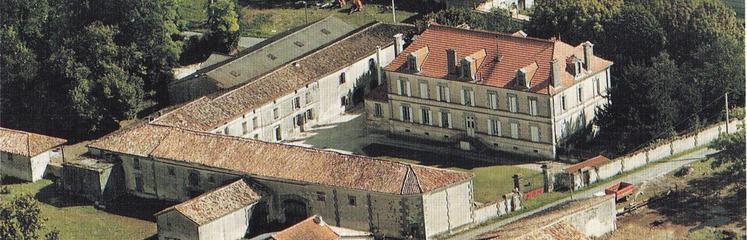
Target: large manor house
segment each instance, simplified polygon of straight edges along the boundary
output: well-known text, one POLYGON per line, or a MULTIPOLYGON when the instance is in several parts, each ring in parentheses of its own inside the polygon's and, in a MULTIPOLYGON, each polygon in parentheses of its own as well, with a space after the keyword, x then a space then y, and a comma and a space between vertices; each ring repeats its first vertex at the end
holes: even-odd
MULTIPOLYGON (((421 31, 412 25, 377 23, 355 28, 332 16, 279 35, 231 56, 214 56, 208 66, 170 85, 172 99, 176 104, 88 144, 88 152, 77 159, 66 159, 60 174, 63 188, 103 205, 124 194, 145 198, 173 201, 175 205, 156 214, 159 239, 238 239, 259 234, 262 229, 297 224, 319 228, 330 237, 353 233, 371 237, 430 239, 475 223, 472 173, 382 160, 366 156, 292 145, 285 142, 311 127, 324 124, 361 105, 366 113, 366 128, 390 134, 453 143, 480 144, 502 151, 553 158, 566 137, 589 124, 594 117, 594 108, 605 103, 611 63, 594 55, 592 42, 571 46, 558 40, 529 38, 520 32, 513 35, 433 25, 421 31)), ((48 160, 64 140, 4 129, 0 133, 0 173, 30 181, 39 179, 48 160)), ((291 233, 283 231, 260 239, 279 239, 291 233)))

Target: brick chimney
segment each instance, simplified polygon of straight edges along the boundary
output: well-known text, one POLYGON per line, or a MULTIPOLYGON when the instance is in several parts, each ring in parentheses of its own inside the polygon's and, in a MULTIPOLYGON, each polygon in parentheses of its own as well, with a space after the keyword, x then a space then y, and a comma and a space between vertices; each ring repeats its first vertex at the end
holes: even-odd
POLYGON ((403 51, 404 43, 404 37, 402 33, 398 33, 394 35, 394 40, 395 56, 397 56, 403 51))
POLYGON ((561 63, 561 61, 557 59, 553 59, 550 63, 551 63, 551 78, 553 87, 557 87, 556 88, 561 86, 561 71, 563 71, 561 63))
POLYGON ((446 49, 447 55, 446 54, 447 59, 448 69, 448 74, 451 75, 458 75, 457 64, 457 54, 455 50, 456 49, 446 49))
POLYGON ((584 59, 584 64, 587 70, 587 71, 591 71, 591 59, 593 56, 593 45, 591 42, 587 41, 583 43, 582 42, 583 47, 584 59))

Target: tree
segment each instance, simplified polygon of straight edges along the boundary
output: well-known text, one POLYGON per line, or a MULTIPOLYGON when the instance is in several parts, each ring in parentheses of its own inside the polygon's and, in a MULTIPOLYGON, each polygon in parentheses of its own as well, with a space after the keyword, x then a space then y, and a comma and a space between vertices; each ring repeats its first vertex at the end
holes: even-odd
POLYGON ((18 35, 18 34, 13 26, 4 26, 0 28, 0 58, 0 124, 18 128, 33 130, 37 127, 31 124, 37 123, 38 117, 35 113, 37 113, 39 104, 44 96, 44 89, 40 84, 37 78, 37 72, 39 68, 39 64, 34 53, 18 35))
POLYGON ((604 29, 603 22, 618 12, 622 5, 624 0, 559 0, 555 1, 536 1, 532 17, 526 26, 528 35, 543 38, 559 37, 565 42, 575 45, 588 40, 589 41, 595 42, 597 36, 604 33, 604 29))
MULTIPOLYGON (((44 229, 46 219, 41 217, 41 210, 36 200, 28 194, 13 198, 10 202, 4 202, 0 204, 0 239, 26 239, 31 240, 36 239, 40 239, 40 234, 44 229)), ((44 236, 46 240, 58 239, 58 232, 54 230, 44 236)))
POLYGON ((49 7, 47 0, 2 0, 0 4, 0 26, 12 27, 18 31, 18 38, 28 43, 32 46, 36 46, 43 38, 43 28, 46 23, 49 7))
POLYGON ((134 45, 126 46, 118 46, 113 39, 120 32, 116 27, 108 26, 96 21, 88 26, 75 37, 66 39, 65 45, 51 58, 55 65, 51 68, 59 70, 58 76, 66 80, 69 86, 67 100, 70 109, 77 118, 72 119, 72 123, 76 126, 87 130, 87 133, 94 133, 117 128, 117 121, 133 118, 138 111, 142 110, 143 104, 143 80, 137 75, 130 73, 139 67, 142 61, 142 55, 134 45))
POLYGON ((618 83, 612 88, 609 98, 610 102, 602 108, 597 110, 596 124, 600 126, 600 138, 615 147, 617 153, 625 152, 653 140, 670 136, 675 133, 676 122, 679 118, 676 84, 682 84, 682 78, 676 65, 666 54, 653 58, 650 64, 633 64, 625 67, 621 76, 613 81, 618 83))
POLYGON ((215 0, 208 8, 208 24, 210 32, 208 37, 218 51, 225 53, 228 53, 235 50, 238 44, 239 36, 238 14, 233 0, 215 0))
POLYGON ((450 8, 440 11, 431 13, 425 16, 423 20, 418 22, 417 24, 420 28, 424 28, 427 22, 432 22, 443 25, 454 26, 458 26, 463 24, 467 24, 472 28, 493 31, 511 33, 522 29, 522 24, 512 19, 509 12, 504 9, 495 9, 489 13, 481 13, 473 11, 469 9, 461 8, 450 8))
POLYGON ((747 159, 745 155, 745 126, 741 124, 737 131, 730 134, 721 134, 718 139, 714 140, 709 146, 709 147, 720 151, 712 155, 715 160, 712 167, 716 168, 722 166, 726 166, 726 170, 725 173, 731 176, 731 180, 736 183, 743 184, 745 180, 745 166, 747 159))
MULTIPOLYGON (((614 62, 616 66, 625 66, 631 63, 648 61, 659 55, 665 48, 667 44, 666 33, 654 15, 649 11, 647 7, 641 4, 629 4, 622 7, 619 12, 614 14, 603 22, 604 33, 598 37, 598 40, 595 45, 595 52, 606 57, 614 62)), ((618 70, 622 68, 613 68, 613 70, 618 70)))

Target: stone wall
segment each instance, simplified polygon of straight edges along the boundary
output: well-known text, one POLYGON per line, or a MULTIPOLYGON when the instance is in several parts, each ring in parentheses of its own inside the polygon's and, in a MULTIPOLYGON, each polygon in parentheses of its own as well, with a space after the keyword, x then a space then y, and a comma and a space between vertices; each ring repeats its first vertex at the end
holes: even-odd
POLYGON ((0 152, 0 173, 3 177, 8 176, 22 180, 27 181, 33 181, 32 175, 31 162, 31 158, 25 156, 4 152, 0 152))
POLYGON ((577 228, 587 236, 594 237, 600 237, 607 233, 614 231, 616 228, 616 210, 614 197, 606 196, 604 200, 579 210, 565 217, 564 221, 577 228))
POLYGON ((194 222, 182 215, 175 211, 169 211, 157 216, 157 227, 158 239, 161 240, 180 239, 185 240, 195 240, 199 239, 199 235, 198 226, 194 222))

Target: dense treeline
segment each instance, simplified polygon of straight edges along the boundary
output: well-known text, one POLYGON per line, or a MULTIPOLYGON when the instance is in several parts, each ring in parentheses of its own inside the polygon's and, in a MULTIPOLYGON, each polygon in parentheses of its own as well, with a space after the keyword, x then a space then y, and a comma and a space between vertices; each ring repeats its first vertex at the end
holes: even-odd
MULTIPOLYGON (((172 68, 178 64, 184 45, 179 33, 179 26, 183 24, 178 15, 181 0, 3 0, 0 4, 0 126, 39 132, 74 139, 89 139, 116 129, 119 121, 131 119, 148 108, 156 108, 165 104, 168 98, 167 83, 173 79, 172 68)), ((208 48, 228 53, 237 46, 238 39, 237 15, 233 0, 218 0, 210 9, 209 32, 206 39, 208 48)))
POLYGON ((0 124, 6 127, 17 128, 72 138, 86 138, 115 129, 119 120, 129 119, 145 108, 167 100, 166 83, 172 79, 171 70, 177 63, 182 47, 178 38, 176 6, 175 0, 130 1, 124 0, 8 0, 0 2, 0 33, 2 60, 0 99, 0 124))
POLYGON ((451 8, 427 14, 423 19, 416 22, 419 28, 424 28, 428 22, 433 22, 439 24, 453 26, 458 26, 462 24, 466 24, 471 28, 502 32, 515 32, 522 29, 523 25, 520 21, 513 19, 508 11, 503 9, 496 9, 489 13, 483 13, 474 11, 464 8, 451 8))
POLYGON ((728 91, 731 106, 741 106, 744 101, 744 29, 736 17, 735 12, 720 1, 698 0, 564 0, 538 2, 531 21, 525 26, 530 35, 541 37, 558 37, 574 45, 587 40, 595 43, 595 53, 615 62, 612 74, 613 87, 609 95, 610 103, 598 111, 596 122, 600 128, 600 135, 594 141, 605 143, 614 154, 632 150, 653 140, 666 137, 701 126, 706 123, 723 119, 724 95, 728 91))

